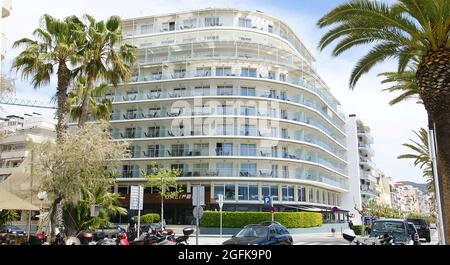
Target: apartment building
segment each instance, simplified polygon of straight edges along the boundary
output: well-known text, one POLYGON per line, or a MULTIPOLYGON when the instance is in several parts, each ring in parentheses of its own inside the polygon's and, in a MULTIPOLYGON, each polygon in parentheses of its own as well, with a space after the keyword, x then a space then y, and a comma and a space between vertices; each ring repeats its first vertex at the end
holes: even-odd
POLYGON ((40 202, 35 191, 39 184, 39 179, 31 173, 30 165, 31 157, 31 143, 38 143, 46 140, 55 138, 55 121, 48 119, 37 113, 33 113, 22 116, 10 115, 0 119, 0 189, 8 190, 21 198, 31 202, 34 204, 39 205, 40 202))
MULTIPOLYGON (((315 71, 313 56, 290 27, 280 20, 259 12, 222 8, 210 8, 164 15, 123 20, 124 41, 138 47, 138 66, 129 83, 109 90, 104 96, 114 102, 111 117, 112 136, 116 141, 129 140, 132 144, 132 157, 124 160, 115 190, 125 196, 124 205, 128 203, 130 185, 146 184, 141 171, 149 171, 152 161, 160 167, 182 169, 178 182, 188 194, 193 185, 204 185, 206 192, 206 209, 216 209, 218 194, 224 195, 224 210, 239 211, 264 211, 263 196, 271 196, 278 211, 297 211, 301 210, 322 212, 325 221, 345 219, 352 205, 343 205, 342 196, 349 192, 345 121, 345 117, 339 110, 339 102, 315 71)), ((188 223, 192 212, 192 201, 178 198, 165 200, 165 210, 169 223, 188 223)), ((144 210, 150 212, 159 211, 159 199, 152 189, 146 188, 144 198, 144 210)))
POLYGON ((375 186, 375 190, 377 193, 376 202, 379 204, 386 205, 384 206, 392 207, 391 196, 391 186, 392 178, 388 176, 383 172, 379 169, 374 170, 376 178, 377 181, 375 186))

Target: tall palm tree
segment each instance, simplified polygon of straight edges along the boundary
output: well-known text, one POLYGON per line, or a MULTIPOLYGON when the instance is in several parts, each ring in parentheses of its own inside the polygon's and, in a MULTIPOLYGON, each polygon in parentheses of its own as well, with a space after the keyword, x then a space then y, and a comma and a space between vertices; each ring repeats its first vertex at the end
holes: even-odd
POLYGON ((393 83, 393 85, 383 90, 383 91, 394 92, 401 92, 401 94, 396 97, 389 102, 390 105, 394 105, 409 99, 415 98, 418 99, 419 95, 415 75, 416 77, 416 70, 412 68, 410 70, 402 72, 387 72, 381 73, 377 76, 382 76, 385 78, 380 82, 383 84, 393 83))
MULTIPOLYGON (((93 88, 89 101, 90 101, 90 108, 89 114, 91 114, 94 118, 102 120, 109 120, 112 109, 112 103, 110 99, 103 98, 100 102, 97 102, 97 99, 101 97, 108 88, 108 84, 101 84, 93 88)), ((81 110, 81 105, 84 98, 84 94, 86 91, 86 78, 81 78, 74 83, 74 87, 72 91, 68 93, 67 102, 67 108, 69 109, 70 115, 72 119, 76 120, 80 118, 81 110)))
POLYGON ((134 64, 136 60, 136 47, 128 44, 124 44, 117 48, 122 39, 122 34, 120 25, 122 20, 117 16, 111 16, 106 22, 102 21, 97 22, 92 16, 84 15, 87 21, 88 27, 86 31, 86 42, 83 48, 83 62, 80 70, 86 77, 87 89, 82 102, 79 122, 79 126, 83 126, 87 120, 90 107, 90 98, 96 82, 105 82, 110 83, 115 86, 120 82, 127 83, 131 75, 131 68, 134 64))
POLYGON ((409 139, 410 143, 406 143, 402 145, 410 149, 413 153, 404 154, 397 157, 400 159, 414 159, 414 165, 420 167, 423 171, 423 176, 426 180, 427 184, 427 189, 432 192, 434 191, 433 171, 432 164, 429 154, 428 133, 426 129, 420 128, 419 132, 413 131, 416 136, 417 136, 418 140, 409 139))
POLYGON ((13 45, 14 48, 24 46, 24 50, 13 60, 12 68, 22 72, 22 78, 31 80, 32 85, 36 88, 49 84, 52 76, 56 71, 57 81, 57 90, 56 94, 57 100, 57 112, 56 110, 57 122, 56 131, 58 140, 60 140, 62 135, 67 129, 65 118, 67 113, 66 102, 67 91, 70 83, 73 77, 73 72, 69 65, 76 65, 80 60, 79 52, 80 43, 84 25, 76 16, 71 16, 61 20, 55 18, 46 14, 42 18, 43 24, 33 32, 35 39, 23 38, 16 41, 13 45))
POLYGON ((339 39, 331 54, 337 56, 355 46, 373 44, 366 55, 358 61, 351 74, 349 85, 353 88, 361 76, 366 73, 377 64, 391 58, 398 59, 398 72, 402 72, 418 58, 416 78, 418 93, 433 124, 429 124, 430 128, 436 126, 437 149, 439 181, 442 198, 445 237, 449 242, 450 216, 450 155, 450 29, 450 0, 400 0, 390 5, 379 1, 359 0, 351 0, 338 6, 323 16, 318 22, 319 28, 335 26, 321 38, 319 46, 321 50, 335 41, 339 39))

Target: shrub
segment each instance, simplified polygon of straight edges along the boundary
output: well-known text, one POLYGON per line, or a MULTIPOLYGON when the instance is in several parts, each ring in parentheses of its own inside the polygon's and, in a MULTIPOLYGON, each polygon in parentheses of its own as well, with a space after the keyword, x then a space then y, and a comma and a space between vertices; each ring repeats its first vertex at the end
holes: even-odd
POLYGON ((356 235, 362 235, 362 226, 360 225, 353 225, 353 231, 354 231, 356 235))
MULTIPOLYGON (((160 221, 160 215, 156 213, 151 213, 143 215, 140 218, 140 222, 144 224, 148 224, 155 223, 160 221)), ((133 219, 135 221, 137 221, 138 216, 134 216, 133 219)))
MULTIPOLYGON (((322 214, 318 213, 304 212, 276 212, 274 215, 274 221, 279 222, 287 228, 300 228, 320 226, 322 223, 322 214)), ((223 227, 232 228, 241 228, 249 224, 256 224, 265 221, 271 221, 271 212, 222 212, 223 216, 223 227)), ((220 227, 220 212, 216 211, 205 211, 200 221, 200 225, 204 227, 220 227)))

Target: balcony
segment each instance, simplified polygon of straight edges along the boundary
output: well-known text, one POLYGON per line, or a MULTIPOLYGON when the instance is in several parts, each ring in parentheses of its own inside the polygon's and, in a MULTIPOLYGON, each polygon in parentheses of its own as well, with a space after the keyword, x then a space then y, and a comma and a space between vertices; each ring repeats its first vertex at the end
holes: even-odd
POLYGON ((0 156, 1 159, 20 158, 22 158, 26 156, 26 152, 25 149, 21 149, 23 150, 17 150, 5 151, 1 151, 0 156))
POLYGON ((372 157, 373 155, 374 157, 375 153, 374 148, 373 150, 369 144, 362 143, 358 143, 358 149, 365 154, 366 154, 372 157))
POLYGON ((366 140, 367 143, 372 144, 374 143, 374 139, 372 135, 369 132, 365 131, 358 130, 357 133, 357 135, 361 137, 366 140))
POLYGON ((372 171, 360 171, 361 179, 365 179, 371 182, 376 183, 377 181, 376 177, 370 172, 372 171))
POLYGON ((370 160, 366 158, 362 157, 360 157, 360 164, 365 165, 370 168, 375 168, 375 164, 370 160))

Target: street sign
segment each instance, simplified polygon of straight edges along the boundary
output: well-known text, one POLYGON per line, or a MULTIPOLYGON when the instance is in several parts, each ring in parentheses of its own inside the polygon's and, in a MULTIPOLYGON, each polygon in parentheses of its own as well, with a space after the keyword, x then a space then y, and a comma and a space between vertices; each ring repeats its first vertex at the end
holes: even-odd
POLYGON ((193 206, 200 206, 205 205, 205 187, 200 185, 194 185, 196 186, 192 186, 192 200, 193 206))
POLYGON ((196 219, 198 217, 200 219, 202 218, 204 211, 202 207, 200 206, 195 206, 193 210, 193 215, 196 219))
POLYGON ((219 208, 222 209, 223 207, 223 196, 224 198, 223 194, 218 194, 218 200, 219 208))
POLYGON ((143 210, 143 206, 144 188, 141 186, 131 186, 130 199, 130 209, 133 210, 143 210))
POLYGON ((264 196, 264 205, 266 206, 270 206, 271 204, 271 197, 269 196, 264 196))

